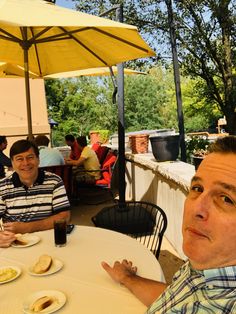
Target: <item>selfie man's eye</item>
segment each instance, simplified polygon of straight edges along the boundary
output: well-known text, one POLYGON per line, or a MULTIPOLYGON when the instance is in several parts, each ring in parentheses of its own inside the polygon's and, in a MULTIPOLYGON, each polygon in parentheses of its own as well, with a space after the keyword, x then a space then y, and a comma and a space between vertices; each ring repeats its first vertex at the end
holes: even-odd
POLYGON ((202 192, 203 190, 204 189, 200 186, 198 185, 194 185, 190 187, 192 188, 189 190, 196 192, 202 192))
POLYGON ((232 199, 225 195, 222 195, 221 197, 223 201, 224 202, 230 204, 234 204, 234 201, 232 199))

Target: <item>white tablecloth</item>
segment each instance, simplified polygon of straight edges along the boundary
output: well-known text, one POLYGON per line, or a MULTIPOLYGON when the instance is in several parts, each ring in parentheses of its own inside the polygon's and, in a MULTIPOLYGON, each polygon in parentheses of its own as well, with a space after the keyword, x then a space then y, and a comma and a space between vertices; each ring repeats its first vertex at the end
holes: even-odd
POLYGON ((19 248, 10 247, 6 249, 0 249, 0 266, 17 266, 21 268, 22 272, 21 276, 11 282, 0 285, 0 314, 17 314, 22 313, 22 304, 28 295, 40 290, 50 289, 63 291, 67 298, 67 303, 56 313, 75 314, 79 313, 84 314, 140 314, 145 312, 146 307, 139 301, 124 287, 113 281, 101 267, 101 261, 106 261, 112 264, 116 259, 121 260, 125 258, 133 261, 138 268, 139 275, 158 280, 164 281, 164 277, 160 266, 154 255, 144 246, 137 241, 125 235, 111 231, 94 227, 76 226, 74 230, 68 237, 67 245, 64 247, 54 247, 54 239, 53 230, 46 231, 35 233, 42 239, 39 243, 31 247, 19 248), (41 254, 48 254, 55 258, 60 259, 64 265, 62 269, 57 273, 42 277, 31 276, 27 271, 29 267, 33 265, 41 254))

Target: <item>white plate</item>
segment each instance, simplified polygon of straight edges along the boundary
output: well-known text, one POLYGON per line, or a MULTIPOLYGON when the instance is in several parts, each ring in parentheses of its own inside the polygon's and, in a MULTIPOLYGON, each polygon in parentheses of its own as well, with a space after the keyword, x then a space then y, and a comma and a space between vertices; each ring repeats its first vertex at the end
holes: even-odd
POLYGON ((31 311, 30 308, 33 303, 38 299, 45 296, 51 297, 55 297, 58 301, 53 303, 48 307, 38 313, 40 313, 47 314, 52 313, 60 309, 66 302, 66 298, 65 294, 60 291, 56 290, 40 290, 42 291, 38 291, 32 294, 27 297, 23 304, 23 310, 25 314, 35 314, 35 312, 31 311))
POLYGON ((62 261, 61 261, 57 259, 53 259, 52 261, 52 265, 51 266, 47 272, 40 274, 36 274, 38 273, 33 272, 33 266, 30 267, 28 271, 29 274, 35 276, 45 276, 50 275, 59 271, 63 266, 63 265, 62 261))
POLYGON ((4 281, 0 281, 0 284, 4 284, 11 281, 15 280, 16 278, 20 276, 21 272, 21 269, 19 267, 15 266, 3 266, 1 267, 0 268, 0 272, 4 270, 5 269, 11 268, 12 269, 16 271, 16 275, 13 277, 9 279, 4 281))
POLYGON ((21 237, 21 239, 27 241, 27 244, 23 245, 18 245, 13 242, 11 245, 12 247, 19 248, 29 247, 34 245, 38 243, 40 241, 40 237, 36 235, 32 234, 23 234, 21 237))

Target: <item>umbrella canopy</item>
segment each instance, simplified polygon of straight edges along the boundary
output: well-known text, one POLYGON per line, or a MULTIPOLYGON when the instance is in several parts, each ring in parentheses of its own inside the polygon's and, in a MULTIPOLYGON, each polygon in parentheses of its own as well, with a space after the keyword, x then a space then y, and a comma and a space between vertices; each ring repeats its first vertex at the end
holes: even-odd
MULTIPOLYGON (((24 68, 20 66, 12 64, 5 62, 0 62, 0 78, 12 78, 23 77, 24 75, 24 68)), ((36 78, 39 77, 35 74, 29 71, 29 76, 32 78, 36 78)))
MULTIPOLYGON (((81 70, 66 72, 49 75, 44 77, 44 79, 50 79, 69 78, 83 76, 107 76, 112 74, 117 74, 118 70, 116 66, 112 66, 111 68, 107 67, 92 68, 81 70)), ((124 74, 131 75, 140 74, 144 75, 148 74, 146 72, 138 71, 126 68, 124 68, 124 74)))
POLYGON ((29 71, 30 71, 41 77, 55 73, 95 67, 109 66, 129 60, 156 55, 143 40, 139 35, 136 27, 68 9, 60 7, 42 0, 0 0, 0 61, 18 65, 24 68, 25 72, 25 79, 29 137, 32 137, 32 125, 30 95, 29 80, 29 71))
POLYGON ((143 57, 153 56, 154 53, 143 40, 138 33, 136 27, 68 9, 40 0, 0 0, 0 60, 24 67, 24 50, 28 51, 28 63, 31 71, 41 77, 50 74, 94 67, 109 66, 125 61, 143 57))

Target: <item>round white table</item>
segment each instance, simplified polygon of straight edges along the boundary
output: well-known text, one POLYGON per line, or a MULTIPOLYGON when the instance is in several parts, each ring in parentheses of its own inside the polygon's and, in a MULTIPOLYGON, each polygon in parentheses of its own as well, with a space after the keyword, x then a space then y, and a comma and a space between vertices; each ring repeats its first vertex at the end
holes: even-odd
POLYGON ((160 281, 164 281, 164 276, 160 266, 154 255, 144 246, 137 241, 123 234, 100 228, 81 226, 76 226, 68 238, 66 247, 54 247, 54 239, 53 230, 45 231, 34 233, 40 237, 40 242, 31 247, 19 248, 9 247, 11 248, 0 249, 0 266, 17 266, 21 268, 22 274, 16 280, 0 285, 0 314, 17 314, 22 313, 23 303, 28 296, 36 291, 49 289, 62 291, 67 296, 67 303, 56 313, 74 314, 78 313, 85 314, 141 314, 145 313, 146 307, 138 300, 124 287, 113 281, 103 269, 101 266, 101 261, 106 261, 111 264, 116 260, 121 260, 125 258, 132 261, 138 268, 138 274, 145 277, 155 279, 160 281), (47 254, 62 261, 64 265, 62 269, 58 272, 47 276, 39 277, 31 276, 28 272, 29 267, 33 265, 41 254, 47 254))

